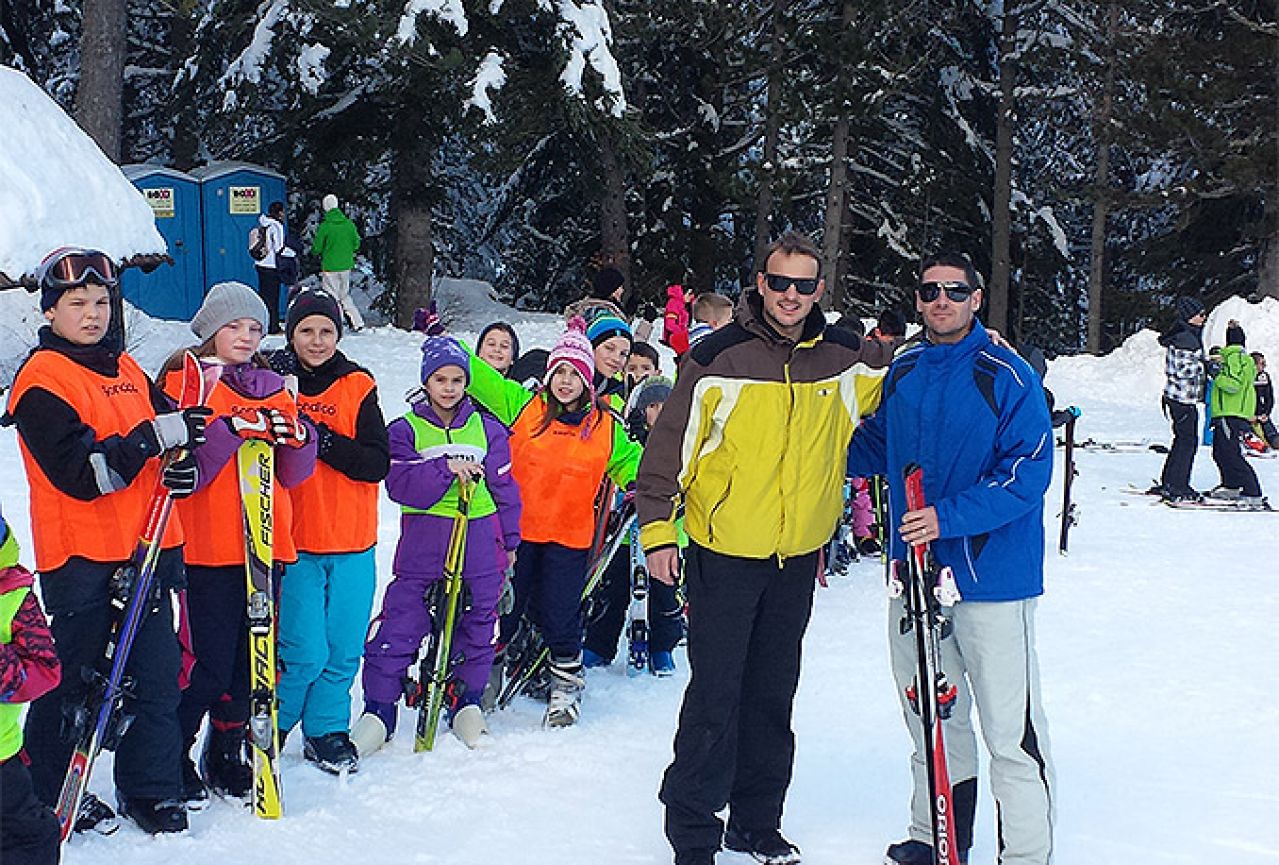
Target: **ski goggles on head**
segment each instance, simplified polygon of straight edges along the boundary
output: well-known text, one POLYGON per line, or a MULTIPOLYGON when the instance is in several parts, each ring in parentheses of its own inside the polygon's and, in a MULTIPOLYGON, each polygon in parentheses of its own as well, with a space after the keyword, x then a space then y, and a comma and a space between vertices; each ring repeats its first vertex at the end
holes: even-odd
POLYGON ((776 293, 784 293, 793 285, 800 295, 809 296, 813 295, 817 290, 820 278, 801 278, 769 273, 764 273, 765 283, 770 290, 776 293))
POLYGON ((943 290, 950 301, 958 303, 968 300, 973 292, 973 288, 966 283, 958 281, 950 281, 946 282, 922 282, 917 286, 916 291, 921 301, 928 303, 935 302, 943 290))
POLYGON ((111 289, 118 284, 118 272, 116 266, 106 254, 95 250, 68 249, 55 252, 43 262, 37 272, 38 285, 44 290, 64 290, 79 287, 90 281, 111 289))

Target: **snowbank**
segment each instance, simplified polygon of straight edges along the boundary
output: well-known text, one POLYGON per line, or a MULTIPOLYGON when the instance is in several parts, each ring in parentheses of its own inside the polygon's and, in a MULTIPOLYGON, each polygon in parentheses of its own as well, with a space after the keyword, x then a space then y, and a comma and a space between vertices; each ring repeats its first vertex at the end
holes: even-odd
MULTIPOLYGON (((1081 437, 1168 438, 1168 423, 1162 416, 1160 404, 1164 381, 1164 349, 1158 343, 1158 333, 1143 329, 1109 354, 1099 357, 1088 355, 1061 357, 1049 364, 1046 385, 1054 392, 1058 405, 1078 404, 1083 410, 1081 437), (1099 407, 1108 409, 1100 416, 1093 410, 1099 407), (1110 411, 1127 407, 1128 411, 1110 411)), ((1251 303, 1240 297, 1232 297, 1211 310, 1204 331, 1205 347, 1224 344, 1227 321, 1238 320, 1246 332, 1248 350, 1263 352, 1272 370, 1279 364, 1279 301, 1267 297, 1260 303, 1251 303)))
POLYGON ((118 261, 140 253, 164 253, 168 248, 155 226, 153 213, 144 198, 97 146, 54 101, 20 71, 0 65, 0 126, 6 133, 0 137, 0 200, 6 203, 0 210, 0 273, 14 280, 34 270, 47 253, 61 246, 76 245, 101 249, 118 261))

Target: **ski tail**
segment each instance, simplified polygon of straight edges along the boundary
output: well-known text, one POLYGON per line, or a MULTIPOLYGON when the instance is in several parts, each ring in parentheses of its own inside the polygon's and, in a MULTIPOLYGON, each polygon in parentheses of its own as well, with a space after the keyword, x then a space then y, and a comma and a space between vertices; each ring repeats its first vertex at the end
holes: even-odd
POLYGON ((464 480, 459 486, 458 511, 454 518, 444 562, 443 584, 443 610, 436 609, 432 624, 431 650, 424 654, 420 667, 420 683, 424 693, 419 708, 414 751, 432 751, 435 741, 439 719, 448 692, 452 683, 451 670, 459 660, 453 657, 452 640, 457 620, 463 588, 463 575, 469 520, 469 507, 475 484, 464 480))
MULTIPOLYGON (((78 713, 77 739, 55 808, 61 840, 65 841, 71 833, 98 754, 124 734, 127 723, 122 717, 124 673, 136 634, 151 605, 155 570, 161 548, 161 542, 172 511, 173 500, 169 490, 163 485, 161 473, 149 500, 140 534, 129 562, 113 578, 111 624, 99 669, 85 670, 93 682, 83 713, 78 713), (89 717, 94 717, 94 725, 88 726, 89 717), (103 667, 108 671, 104 680, 103 667)), ((207 379, 196 356, 189 351, 184 354, 178 409, 204 405, 214 380, 207 379)), ((163 458, 163 467, 184 456, 185 452, 173 452, 163 458)))
MULTIPOLYGON (((932 807, 930 808, 933 849, 938 865, 959 865, 955 839, 955 813, 944 740, 943 722, 957 695, 957 688, 947 683, 940 665, 940 642, 947 632, 948 623, 939 611, 939 602, 946 593, 938 590, 947 582, 933 560, 929 544, 911 544, 909 552, 909 585, 905 587, 907 619, 903 623, 904 632, 907 624, 914 630, 918 662, 913 703, 920 717, 932 807)), ((906 466, 903 474, 908 512, 926 508, 922 467, 912 463, 906 466)))

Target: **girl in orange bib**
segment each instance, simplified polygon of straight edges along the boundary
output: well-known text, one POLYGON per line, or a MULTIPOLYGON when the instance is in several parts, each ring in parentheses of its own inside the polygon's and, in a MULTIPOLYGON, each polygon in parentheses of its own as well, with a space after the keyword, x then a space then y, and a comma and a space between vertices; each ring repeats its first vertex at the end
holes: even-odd
MULTIPOLYGON (((207 429, 207 444, 198 452, 199 484, 194 495, 178 504, 189 542, 186 551, 188 586, 183 601, 184 648, 189 652, 186 683, 178 713, 184 742, 183 785, 187 807, 200 808, 208 799, 208 789, 236 798, 248 796, 253 776, 245 739, 249 707, 245 546, 237 468, 234 458, 244 438, 268 432, 275 442, 274 559, 276 566, 296 561, 289 490, 307 480, 316 466, 316 434, 310 422, 298 414, 295 397, 285 388, 285 379, 270 369, 258 349, 268 322, 266 306, 253 290, 241 283, 227 282, 213 286, 190 326, 202 343, 193 350, 203 364, 220 366, 220 378, 206 400, 213 413, 207 429), (211 718, 198 773, 189 753, 206 713, 211 718)), ((179 385, 176 371, 171 369, 165 383, 170 392, 179 385)))

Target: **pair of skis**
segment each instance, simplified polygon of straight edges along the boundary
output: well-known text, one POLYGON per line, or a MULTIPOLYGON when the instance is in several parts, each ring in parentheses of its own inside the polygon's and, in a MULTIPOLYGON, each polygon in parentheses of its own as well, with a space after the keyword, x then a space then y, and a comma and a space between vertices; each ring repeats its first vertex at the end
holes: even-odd
MULTIPOLYGON (((550 652, 536 627, 525 618, 520 624, 518 632, 508 648, 506 680, 497 697, 497 708, 504 709, 538 677, 548 664, 550 652)), ((620 509, 611 514, 602 549, 590 569, 580 599, 583 606, 587 603, 601 582, 604 574, 615 555, 628 538, 636 518, 632 501, 625 501, 620 509)))
MULTIPOLYGON (((157 612, 161 599, 155 577, 162 541, 173 507, 172 492, 162 483, 163 470, 150 499, 139 538, 129 562, 118 570, 111 580, 111 621, 104 653, 97 667, 83 671, 90 686, 84 705, 78 708, 73 719, 76 743, 55 808, 61 840, 65 841, 73 829, 97 757, 102 750, 115 750, 133 720, 125 711, 125 701, 132 697, 132 683, 125 673, 135 638, 146 617, 157 612)), ((181 390, 177 408, 184 409, 203 405, 211 388, 195 355, 188 351, 183 358, 181 390)), ((185 453, 172 452, 163 458, 163 468, 184 457, 185 453)))
POLYGON ((1078 521, 1077 507, 1072 498, 1073 482, 1078 473, 1075 461, 1075 427, 1079 414, 1076 408, 1065 423, 1064 434, 1065 452, 1064 456, 1065 462, 1063 470, 1063 500, 1059 538, 1059 553, 1065 556, 1068 552, 1068 543, 1069 531, 1078 521))
POLYGON ((464 590, 463 577, 469 518, 469 507, 474 487, 472 482, 459 482, 458 513, 454 516, 444 563, 443 578, 428 589, 426 599, 432 624, 428 645, 421 658, 417 685, 418 711, 414 750, 418 752, 433 750, 440 715, 446 699, 454 685, 452 670, 465 659, 452 653, 452 640, 458 617, 465 609, 462 599, 464 590))
MULTIPOLYGON (((929 786, 932 839, 936 865, 958 865, 955 812, 944 741, 942 722, 953 710, 958 694, 956 686, 948 682, 940 664, 940 642, 949 635, 951 624, 943 609, 961 600, 950 568, 937 566, 928 543, 912 544, 908 552, 905 577, 900 573, 902 563, 895 561, 890 583, 892 597, 904 597, 905 613, 899 626, 902 634, 914 632, 917 658, 916 677, 905 692, 911 707, 920 716, 929 786)), ((921 510, 926 507, 922 467, 911 463, 904 470, 907 511, 921 510)))

